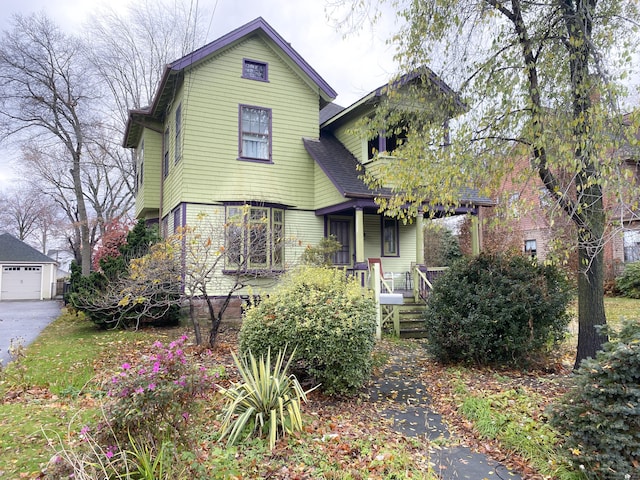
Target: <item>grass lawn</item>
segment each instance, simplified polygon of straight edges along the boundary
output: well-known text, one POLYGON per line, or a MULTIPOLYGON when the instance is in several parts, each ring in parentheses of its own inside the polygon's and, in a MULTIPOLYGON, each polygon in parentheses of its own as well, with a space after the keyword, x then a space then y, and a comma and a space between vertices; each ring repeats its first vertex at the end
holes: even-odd
MULTIPOLYGON (((123 362, 133 363, 157 341, 167 342, 189 332, 187 328, 153 329, 138 331, 99 331, 87 320, 65 314, 49 326, 27 350, 25 358, 12 364, 0 376, 0 478, 42 478, 40 473, 54 453, 54 448, 47 445, 43 428, 51 439, 58 435, 66 441, 75 436, 83 424, 99 416, 104 381, 112 376, 123 362)), ((181 460, 190 473, 188 478, 315 478, 338 479, 379 478, 435 478, 428 461, 428 445, 422 440, 408 438, 396 433, 379 416, 376 405, 357 398, 339 400, 326 398, 314 392, 308 405, 304 406, 305 431, 279 442, 274 451, 269 451, 264 441, 255 440, 241 447, 228 448, 217 440, 219 423, 216 419, 219 403, 217 398, 207 399, 200 418, 194 420, 194 451, 182 452, 181 460)), ((553 433, 544 421, 544 407, 565 391, 566 379, 573 361, 568 350, 567 357, 559 360, 566 366, 547 371, 518 372, 457 367, 448 368, 430 362, 420 366, 424 383, 429 385, 435 409, 442 413, 457 437, 466 443, 522 472, 525 478, 581 478, 569 470, 557 455, 553 433)), ((236 373, 229 353, 235 346, 235 331, 222 332, 218 348, 207 357, 211 368, 224 372, 234 381, 236 373)), ((607 318, 614 326, 622 317, 640 319, 640 301, 620 298, 606 299, 607 318)), ((386 349, 413 348, 411 341, 382 341, 375 356, 380 362, 387 358, 386 349)))

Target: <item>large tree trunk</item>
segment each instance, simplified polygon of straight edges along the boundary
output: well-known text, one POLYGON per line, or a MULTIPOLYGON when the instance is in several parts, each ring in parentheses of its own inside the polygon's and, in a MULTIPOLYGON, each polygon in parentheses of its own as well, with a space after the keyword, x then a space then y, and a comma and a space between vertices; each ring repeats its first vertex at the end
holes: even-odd
POLYGON ((81 265, 82 269, 82 275, 86 276, 90 275, 91 267, 92 245, 90 239, 90 231, 88 223, 88 218, 80 173, 80 164, 81 146, 77 146, 76 157, 74 161, 74 166, 71 172, 73 179, 74 189, 77 205, 78 218, 80 234, 80 249, 82 261, 81 265))
POLYGON ((598 326, 604 326, 606 322, 604 303, 604 255, 602 249, 595 255, 589 255, 589 246, 585 238, 580 239, 579 253, 580 269, 587 268, 579 273, 578 280, 578 339, 577 352, 574 369, 578 368, 583 360, 590 357, 595 358, 596 353, 607 340, 607 336, 599 332, 598 326))

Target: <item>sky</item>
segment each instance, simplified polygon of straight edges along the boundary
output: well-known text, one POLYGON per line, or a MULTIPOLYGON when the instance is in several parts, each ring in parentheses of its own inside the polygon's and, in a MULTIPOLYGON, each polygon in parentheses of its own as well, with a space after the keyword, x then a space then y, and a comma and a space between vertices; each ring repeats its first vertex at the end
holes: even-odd
MULTIPOLYGON (((328 83, 338 94, 336 102, 344 106, 349 105, 374 89, 386 83, 396 72, 393 56, 394 48, 385 42, 395 29, 394 14, 384 15, 374 27, 367 23, 357 32, 345 36, 346 31, 336 29, 334 21, 327 18, 327 9, 331 0, 198 0, 200 7, 213 12, 208 21, 209 26, 208 41, 212 41, 259 16, 263 17, 328 83)), ((0 16, 0 29, 5 30, 11 27, 11 14, 28 14, 44 12, 68 33, 78 32, 87 21, 91 13, 99 12, 100 8, 107 4, 125 12, 130 0, 3 0, 3 7, 0 16)), ((6 168, 6 164, 15 164, 16 152, 0 144, 0 190, 10 183, 12 176, 11 168, 6 168)))

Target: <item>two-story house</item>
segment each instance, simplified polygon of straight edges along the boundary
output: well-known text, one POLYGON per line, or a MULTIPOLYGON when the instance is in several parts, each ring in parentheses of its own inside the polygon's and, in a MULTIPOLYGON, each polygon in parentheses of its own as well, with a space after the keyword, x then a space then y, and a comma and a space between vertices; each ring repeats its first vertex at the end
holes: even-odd
MULTIPOLYGON (((423 263, 422 214, 408 224, 380 214, 374 198, 386 192, 370 190, 361 178, 362 170, 370 167, 370 142, 353 134, 355 122, 372 111, 385 88, 377 89, 346 109, 332 103, 337 94, 316 71, 262 18, 258 18, 167 66, 151 105, 144 109, 130 111, 124 142, 125 147, 136 149, 137 167, 136 217, 149 222, 159 222, 163 233, 170 234, 181 226, 192 225, 201 214, 220 229, 232 227, 233 232, 225 236, 226 265, 221 275, 234 273, 240 264, 253 271, 278 272, 295 263, 307 245, 316 245, 323 238, 334 234, 342 248, 334 257, 334 263, 364 277, 368 257, 381 258, 385 271, 409 272, 412 267, 423 263)), ((462 211, 474 213, 479 205, 490 201, 471 195, 462 211)), ((393 139, 381 136, 376 147, 381 151, 391 150, 393 139)), ((451 90, 430 71, 432 85, 450 94, 451 90)))

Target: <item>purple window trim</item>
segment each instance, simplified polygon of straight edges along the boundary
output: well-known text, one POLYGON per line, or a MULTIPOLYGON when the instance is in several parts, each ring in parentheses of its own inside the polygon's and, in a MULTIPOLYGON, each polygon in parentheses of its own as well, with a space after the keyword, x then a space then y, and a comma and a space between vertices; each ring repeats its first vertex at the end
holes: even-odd
POLYGON ((268 63, 263 61, 255 60, 247 58, 243 58, 242 71, 241 78, 258 81, 269 83, 269 76, 268 63), (249 75, 248 76, 246 68, 247 64, 259 65, 264 67, 264 78, 260 78, 249 75))
POLYGON ((174 156, 174 164, 176 164, 180 161, 182 154, 182 117, 182 104, 179 104, 176 110, 175 115, 175 140, 174 145, 175 149, 174 156))
POLYGON ((381 219, 381 257, 400 257, 400 245, 399 224, 398 220, 393 218, 387 218, 383 216, 381 219), (385 254, 385 246, 384 244, 385 240, 384 236, 385 232, 385 221, 394 221, 394 231, 396 247, 396 253, 392 254, 385 254))
POLYGON ((273 164, 272 153, 272 109, 253 105, 241 104, 240 103, 238 111, 238 160, 244 161, 248 161, 273 164), (243 140, 242 117, 243 108, 250 108, 262 110, 268 112, 268 158, 257 158, 243 155, 243 140))
POLYGON ((164 133, 163 140, 163 179, 167 177, 169 172, 169 139, 170 131, 168 127, 167 127, 164 133))
POLYGON ((174 209, 172 213, 173 215, 173 233, 176 233, 181 226, 181 213, 182 213, 180 205, 174 209))

